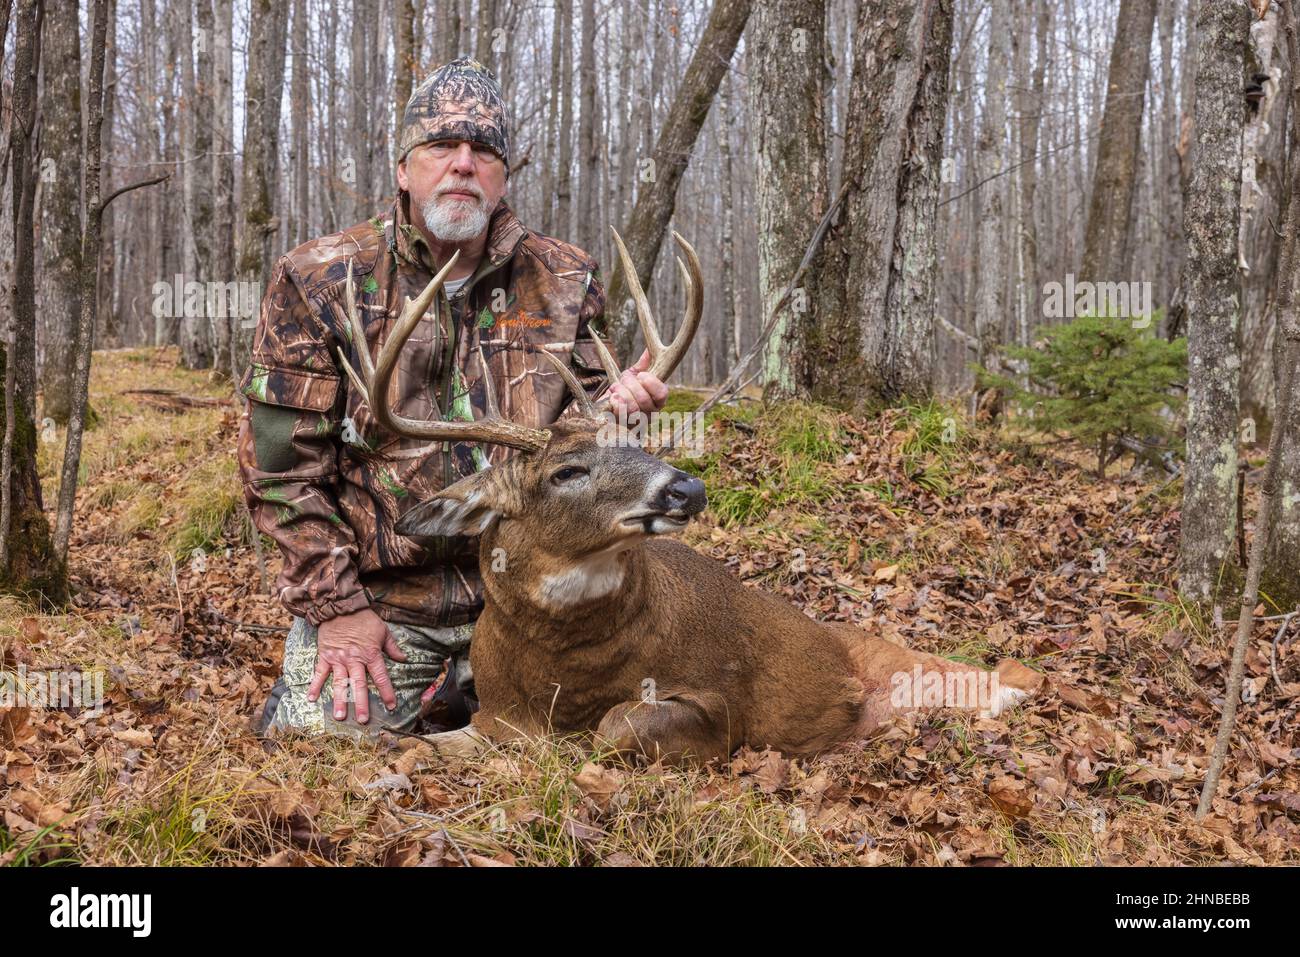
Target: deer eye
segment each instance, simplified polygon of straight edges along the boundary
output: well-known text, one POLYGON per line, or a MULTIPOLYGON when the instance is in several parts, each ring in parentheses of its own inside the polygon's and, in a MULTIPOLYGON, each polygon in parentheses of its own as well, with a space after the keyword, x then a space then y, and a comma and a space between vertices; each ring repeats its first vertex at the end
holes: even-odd
POLYGON ((577 477, 588 474, 587 469, 575 466, 567 466, 558 470, 551 475, 551 480, 557 484, 567 482, 577 477))

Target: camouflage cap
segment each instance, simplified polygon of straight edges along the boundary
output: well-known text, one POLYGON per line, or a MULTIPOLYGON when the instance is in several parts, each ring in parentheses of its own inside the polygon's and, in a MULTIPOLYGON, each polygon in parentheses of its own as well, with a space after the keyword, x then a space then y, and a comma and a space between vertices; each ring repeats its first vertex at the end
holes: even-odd
POLYGON ((415 147, 423 143, 444 139, 457 139, 483 144, 498 154, 509 169, 509 134, 505 108, 498 79, 486 66, 469 57, 459 57, 441 67, 422 81, 412 94, 405 107, 399 146, 399 163, 415 147))

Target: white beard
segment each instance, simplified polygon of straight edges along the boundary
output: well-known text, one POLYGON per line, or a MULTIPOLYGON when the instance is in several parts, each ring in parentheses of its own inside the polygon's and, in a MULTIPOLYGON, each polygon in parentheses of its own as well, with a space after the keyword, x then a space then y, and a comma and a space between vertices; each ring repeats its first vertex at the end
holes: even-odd
POLYGON ((426 227, 433 236, 442 242, 463 242, 474 238, 481 234, 487 226, 491 211, 486 208, 486 198, 480 197, 477 201, 445 200, 437 193, 425 200, 421 208, 426 227))

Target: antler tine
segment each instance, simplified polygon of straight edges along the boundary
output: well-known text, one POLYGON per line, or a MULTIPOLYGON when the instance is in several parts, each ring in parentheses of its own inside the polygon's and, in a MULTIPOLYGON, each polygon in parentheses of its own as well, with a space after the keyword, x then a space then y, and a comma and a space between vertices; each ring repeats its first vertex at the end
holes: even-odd
POLYGON ((703 314, 703 284, 701 268, 698 256, 693 246, 674 230, 672 236, 685 255, 686 263, 679 257, 677 263, 686 287, 686 310, 682 325, 671 344, 657 356, 652 356, 653 361, 651 370, 660 380, 666 380, 680 363, 695 336, 703 314))
POLYGON ((621 371, 612 355, 601 338, 594 330, 589 328, 589 332, 595 344, 602 365, 611 385, 620 377, 621 371))
POLYGON ((599 418, 599 413, 573 372, 564 362, 544 348, 538 351, 550 361, 567 385, 584 416, 591 418, 599 418))
POLYGON ((666 347, 660 338, 648 302, 636 276, 635 271, 624 245, 616 230, 612 230, 629 291, 637 307, 639 321, 652 362, 650 372, 661 380, 666 380, 680 363, 698 330, 703 311, 703 281, 699 258, 693 246, 674 230, 672 235, 685 256, 685 263, 679 258, 678 263, 686 288, 687 307, 682 326, 670 344, 666 347))
POLYGON ((347 309, 354 332, 359 357, 364 374, 364 383, 340 352, 345 370, 367 400, 378 423, 389 431, 406 437, 438 441, 494 443, 532 452, 544 447, 549 438, 549 432, 529 428, 495 418, 470 422, 411 419, 393 412, 387 401, 390 381, 402 349, 417 325, 433 302, 446 277, 459 257, 458 251, 432 279, 416 299, 406 299, 400 316, 387 338, 375 362, 371 367, 362 327, 356 313, 350 271, 347 288, 348 300, 347 309))
POLYGON ((639 323, 648 348, 653 358, 663 351, 664 347, 659 335, 648 301, 642 288, 634 266, 618 231, 611 225, 611 230, 624 274, 628 290, 636 305, 639 323))

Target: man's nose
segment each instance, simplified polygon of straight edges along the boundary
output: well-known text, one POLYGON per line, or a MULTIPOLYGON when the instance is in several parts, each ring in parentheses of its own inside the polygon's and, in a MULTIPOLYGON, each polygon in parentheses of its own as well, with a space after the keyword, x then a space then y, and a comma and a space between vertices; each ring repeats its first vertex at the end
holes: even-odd
POLYGON ((457 147, 453 157, 453 168, 459 175, 473 175, 475 169, 474 152, 471 144, 467 142, 462 142, 457 147))

